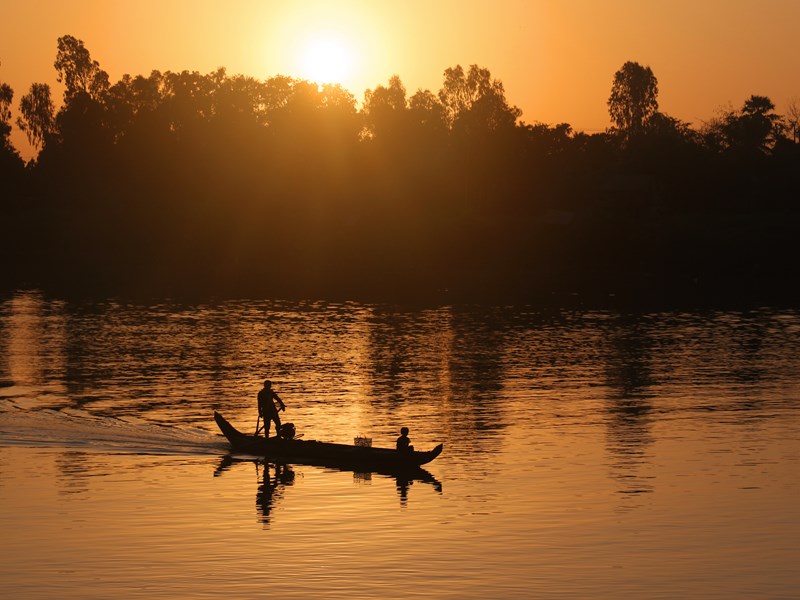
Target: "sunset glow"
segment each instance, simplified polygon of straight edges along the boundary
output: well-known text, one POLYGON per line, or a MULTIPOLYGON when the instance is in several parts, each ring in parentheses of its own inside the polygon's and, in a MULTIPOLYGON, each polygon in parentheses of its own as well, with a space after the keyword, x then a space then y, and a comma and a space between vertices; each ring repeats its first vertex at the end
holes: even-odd
POLYGON ((303 78, 322 84, 327 83, 336 83, 343 84, 352 73, 354 65, 354 58, 352 50, 348 47, 344 41, 332 35, 327 35, 314 38, 309 40, 300 60, 300 67, 298 75, 303 78))
POLYGON ((800 0, 494 0, 238 0, 6 1, 0 12, 0 237, 0 528, 3 534, 0 587, 7 598, 77 600, 92 598, 458 598, 462 600, 723 598, 730 600, 797 597, 800 467, 800 280, 796 257, 800 215, 800 0))
MULTIPOLYGON (((503 82, 510 101, 521 108, 526 122, 569 123, 577 130, 600 131, 609 125, 606 102, 614 72, 628 59, 651 65, 660 83, 662 108, 669 114, 695 124, 712 117, 718 107, 739 104, 752 93, 770 96, 781 113, 790 98, 800 96, 796 75, 800 67, 793 28, 800 15, 800 4, 793 0, 775 0, 766 11, 744 1, 652 2, 630 11, 629 2, 581 0, 570 3, 508 0, 499 3, 407 2, 400 7, 349 0, 338 2, 240 1, 228 8, 210 1, 164 3, 147 0, 131 5, 88 0, 67 4, 48 0, 36 3, 10 2, 4 9, 5 22, 36 25, 10 28, 0 41, 0 80, 14 88, 17 102, 34 81, 56 85, 53 64, 57 37, 69 34, 83 40, 114 82, 126 73, 148 75, 152 69, 208 73, 218 67, 262 79, 277 75, 337 81, 361 101, 364 93, 398 74, 410 94, 420 88, 437 92, 444 70, 457 64, 486 66, 503 82)), ((24 147, 24 135, 14 129, 14 143, 24 147)))

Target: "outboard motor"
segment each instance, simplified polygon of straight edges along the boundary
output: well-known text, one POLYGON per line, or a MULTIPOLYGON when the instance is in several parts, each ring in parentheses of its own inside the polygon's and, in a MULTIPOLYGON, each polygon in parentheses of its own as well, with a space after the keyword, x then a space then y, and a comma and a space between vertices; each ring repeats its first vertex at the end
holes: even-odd
POLYGON ((297 432, 293 423, 283 423, 278 432, 278 436, 282 439, 287 440, 293 440, 297 432))

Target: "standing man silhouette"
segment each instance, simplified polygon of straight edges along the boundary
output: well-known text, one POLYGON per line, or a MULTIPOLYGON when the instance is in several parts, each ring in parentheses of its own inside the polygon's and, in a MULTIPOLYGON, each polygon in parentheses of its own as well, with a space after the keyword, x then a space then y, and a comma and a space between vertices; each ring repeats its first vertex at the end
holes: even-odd
POLYGON ((268 439, 271 425, 274 420, 276 427, 276 433, 280 433, 281 424, 279 414, 280 409, 285 411, 285 405, 281 399, 272 389, 272 385, 270 380, 265 380, 263 388, 259 392, 257 397, 258 401, 258 416, 264 420, 264 434, 268 439), (278 406, 274 405, 277 400, 278 406))

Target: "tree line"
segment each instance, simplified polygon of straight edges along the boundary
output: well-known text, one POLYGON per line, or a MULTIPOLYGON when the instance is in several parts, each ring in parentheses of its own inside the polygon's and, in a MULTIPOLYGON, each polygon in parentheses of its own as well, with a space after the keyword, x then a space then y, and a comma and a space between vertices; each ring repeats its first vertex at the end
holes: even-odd
POLYGON ((34 83, 18 102, 18 119, 13 120, 13 89, 0 83, 0 186, 2 193, 4 287, 32 285, 60 290, 108 293, 316 296, 367 298, 448 297, 461 299, 506 298, 532 299, 561 295, 625 297, 688 295, 701 298, 793 293, 792 236, 798 213, 800 150, 797 103, 780 116, 769 97, 754 95, 696 127, 659 111, 657 78, 650 68, 628 61, 613 76, 607 109, 614 125, 603 133, 587 134, 564 124, 527 123, 488 69, 475 65, 446 68, 440 90, 408 93, 398 76, 365 92, 361 106, 347 89, 281 76, 260 80, 219 69, 210 73, 158 71, 112 81, 80 39, 59 37, 54 67, 65 92, 57 110, 48 84, 34 83), (12 125, 23 130, 38 153, 26 166, 9 140, 12 125))

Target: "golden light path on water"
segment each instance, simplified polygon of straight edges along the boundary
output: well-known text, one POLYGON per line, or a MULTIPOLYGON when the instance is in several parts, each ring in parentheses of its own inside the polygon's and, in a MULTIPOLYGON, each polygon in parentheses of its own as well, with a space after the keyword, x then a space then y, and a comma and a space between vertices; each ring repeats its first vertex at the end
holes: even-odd
POLYGON ((424 310, 354 304, 239 302, 199 305, 62 302, 22 292, 0 300, 0 528, 3 533, 0 579, 7 594, 28 598, 187 597, 376 598, 790 597, 797 588, 798 534, 800 313, 783 311, 630 314, 592 311, 541 312, 528 308, 440 307, 424 310), (413 480, 300 465, 277 466, 227 454, 210 416, 219 409, 244 431, 254 426, 255 393, 268 373, 288 406, 285 414, 306 437, 350 443, 356 434, 371 435, 375 445, 390 446, 401 424, 411 426, 413 443, 421 449, 443 441, 446 451, 426 468, 428 476, 413 480))

